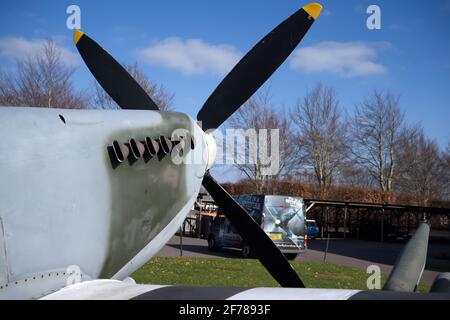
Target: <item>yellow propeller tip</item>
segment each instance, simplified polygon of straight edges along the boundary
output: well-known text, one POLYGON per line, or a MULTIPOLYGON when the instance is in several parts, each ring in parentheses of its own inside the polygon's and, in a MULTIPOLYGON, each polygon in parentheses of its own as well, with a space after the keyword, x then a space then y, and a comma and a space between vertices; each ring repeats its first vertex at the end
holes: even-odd
POLYGON ((73 37, 74 43, 77 44, 80 39, 84 34, 84 33, 79 30, 75 30, 73 37))
POLYGON ((322 5, 318 3, 311 3, 309 4, 304 6, 303 9, 304 10, 315 20, 317 19, 322 10, 322 5))

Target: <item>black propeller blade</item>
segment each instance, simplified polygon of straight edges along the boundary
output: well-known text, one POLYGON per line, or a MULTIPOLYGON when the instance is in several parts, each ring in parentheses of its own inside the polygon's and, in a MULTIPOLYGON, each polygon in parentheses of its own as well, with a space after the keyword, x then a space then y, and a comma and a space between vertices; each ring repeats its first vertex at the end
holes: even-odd
POLYGON ((196 118, 202 122, 202 127, 205 132, 208 129, 216 128, 220 125, 255 93, 288 57, 302 39, 320 13, 322 6, 316 3, 312 3, 305 6, 299 10, 279 25, 261 40, 252 50, 248 52, 219 85, 205 103, 196 118))
POLYGON ((304 284, 284 256, 279 250, 274 243, 260 227, 242 207, 213 179, 211 175, 207 172, 204 177, 202 183, 219 207, 223 209, 224 213, 231 223, 237 230, 243 239, 255 253, 259 260, 279 284, 283 287, 291 287, 304 288, 304 284))
POLYGON ((109 95, 122 109, 143 110, 160 110, 156 104, 135 80, 116 60, 94 41, 82 32, 77 29, 74 34, 74 41, 79 52, 89 69, 99 83, 109 95))

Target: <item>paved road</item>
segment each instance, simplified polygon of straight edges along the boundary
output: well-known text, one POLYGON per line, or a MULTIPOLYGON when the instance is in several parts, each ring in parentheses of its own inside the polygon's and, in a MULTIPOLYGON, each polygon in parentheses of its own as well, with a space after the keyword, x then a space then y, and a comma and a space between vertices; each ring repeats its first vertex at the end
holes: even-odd
MULTIPOLYGON (((357 268, 362 270, 366 270, 368 266, 374 264, 378 265, 384 274, 389 274, 396 259, 404 244, 396 243, 384 243, 356 240, 331 239, 330 242, 326 260, 332 263, 357 268)), ((427 268, 422 277, 423 282, 431 284, 434 279, 439 272, 430 270, 438 266, 440 271, 446 271, 450 272, 450 244, 433 244, 429 245, 427 268), (447 259, 438 259, 443 257, 447 259)), ((207 241, 195 238, 183 237, 183 255, 195 257, 216 257, 241 258, 240 250, 232 249, 225 249, 218 252, 212 252, 207 249, 207 241)), ((309 249, 305 253, 298 256, 296 260, 303 261, 323 261, 326 244, 326 240, 315 240, 309 242, 309 249)), ((180 237, 174 236, 160 251, 157 255, 162 256, 180 256, 180 237)))

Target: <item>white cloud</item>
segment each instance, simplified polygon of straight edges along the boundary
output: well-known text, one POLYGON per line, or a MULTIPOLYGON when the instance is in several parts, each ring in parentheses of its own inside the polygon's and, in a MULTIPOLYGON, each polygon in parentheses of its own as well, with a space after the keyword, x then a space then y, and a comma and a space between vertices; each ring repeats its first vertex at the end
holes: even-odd
POLYGON ((386 72, 386 67, 375 61, 380 51, 389 46, 389 43, 378 43, 344 42, 322 42, 312 46, 299 49, 294 52, 290 61, 290 65, 291 69, 302 71, 307 73, 328 72, 344 77, 358 77, 382 74, 386 72))
POLYGON ((215 45, 209 44, 199 39, 189 39, 185 40, 175 37, 171 37, 155 43, 149 47, 137 50, 137 54, 140 60, 147 63, 157 65, 180 71, 184 74, 188 75, 199 74, 217 74, 222 75, 230 71, 233 66, 239 61, 241 55, 233 46, 227 45, 215 45))
MULTIPOLYGON (((19 37, 7 37, 3 38, 0 38, 0 56, 12 59, 22 59, 30 56, 42 54, 42 49, 44 44, 46 40, 41 39, 37 39, 29 40, 19 37)), ((61 46, 58 43, 57 46, 61 55, 61 61, 65 64, 70 66, 74 66, 79 65, 81 61, 78 55, 61 46)))

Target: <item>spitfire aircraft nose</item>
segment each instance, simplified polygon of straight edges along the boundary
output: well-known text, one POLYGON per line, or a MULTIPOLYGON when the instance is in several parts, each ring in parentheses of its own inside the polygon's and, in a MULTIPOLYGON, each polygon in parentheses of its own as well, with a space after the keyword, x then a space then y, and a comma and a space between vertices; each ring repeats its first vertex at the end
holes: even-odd
MULTIPOLYGON (((209 172, 216 158, 217 147, 214 138, 206 132, 221 125, 263 85, 295 49, 306 34, 321 12, 322 6, 317 3, 310 3, 297 11, 273 29, 268 35, 263 38, 243 57, 217 87, 204 104, 197 115, 196 120, 202 123, 205 132, 198 127, 194 129, 194 136, 198 137, 197 141, 203 140, 204 149, 192 153, 196 156, 203 156, 201 166, 192 165, 180 166, 190 172, 193 172, 197 180, 202 179, 202 184, 235 227, 244 240, 255 252, 260 261, 277 281, 284 287, 304 287, 303 283, 294 270, 272 241, 241 206, 237 203, 229 193, 215 181, 209 172)), ((156 111, 158 115, 162 115, 158 106, 132 76, 107 52, 92 39, 80 31, 74 33, 74 42, 81 56, 96 79, 114 101, 123 109, 133 111, 139 110, 156 111)), ((170 182, 175 187, 180 185, 174 170, 168 167, 163 172, 162 181, 170 182)), ((139 149, 135 146, 134 155, 139 155, 139 149)), ((166 145, 161 145, 163 151, 169 151, 166 145)), ((147 147, 153 147, 152 143, 147 143, 147 147)), ((179 156, 171 160, 180 161, 179 156)), ((147 256, 143 255, 142 261, 146 260, 147 256)), ((156 150, 151 149, 151 154, 156 150)), ((189 201, 194 201, 192 196, 189 201)))

